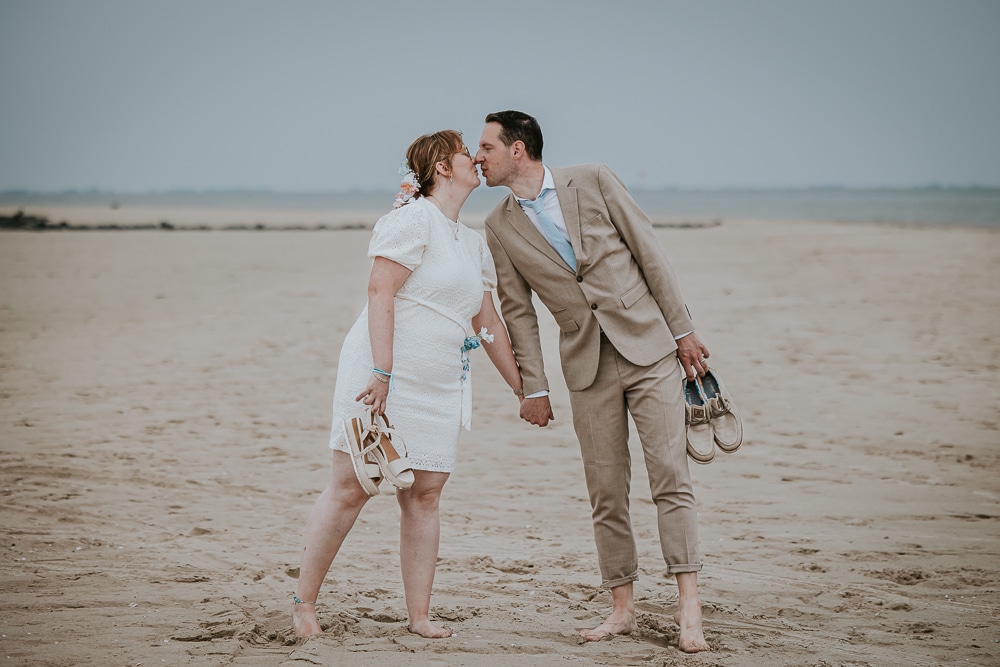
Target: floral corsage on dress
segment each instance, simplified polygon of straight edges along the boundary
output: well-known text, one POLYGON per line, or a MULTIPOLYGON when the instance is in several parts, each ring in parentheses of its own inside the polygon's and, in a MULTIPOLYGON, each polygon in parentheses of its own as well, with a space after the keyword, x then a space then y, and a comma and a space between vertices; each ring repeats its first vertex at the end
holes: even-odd
POLYGON ((464 382, 467 378, 467 374, 470 369, 470 361, 468 352, 481 346, 482 342, 491 343, 494 341, 494 335, 488 333, 485 327, 477 334, 465 338, 462 350, 463 372, 461 378, 464 382))

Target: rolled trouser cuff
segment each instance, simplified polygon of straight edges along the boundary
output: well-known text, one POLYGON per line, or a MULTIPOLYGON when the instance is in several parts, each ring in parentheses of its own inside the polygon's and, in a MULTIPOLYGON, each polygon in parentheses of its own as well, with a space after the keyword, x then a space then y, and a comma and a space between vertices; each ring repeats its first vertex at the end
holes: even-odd
POLYGON ((629 575, 608 581, 602 582, 601 587, 607 589, 611 589, 634 582, 638 579, 638 572, 636 571, 629 575))
POLYGON ((672 575, 691 572, 698 572, 702 570, 703 566, 701 563, 695 563, 691 564, 680 564, 674 565, 668 564, 667 566, 668 574, 672 575))

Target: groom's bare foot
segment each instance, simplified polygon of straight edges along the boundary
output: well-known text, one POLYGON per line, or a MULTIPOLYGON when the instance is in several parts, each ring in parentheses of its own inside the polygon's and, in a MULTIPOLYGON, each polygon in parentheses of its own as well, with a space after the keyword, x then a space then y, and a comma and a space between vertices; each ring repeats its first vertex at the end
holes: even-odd
POLYGON ((702 616, 700 599, 696 598, 692 600, 680 600, 678 612, 674 616, 674 620, 680 628, 680 635, 678 645, 683 652, 692 653, 712 651, 704 637, 702 623, 702 616))
POLYGON ((423 621, 415 622, 408 624, 408 631, 426 638, 430 638, 434 639, 441 638, 447 638, 453 636, 453 631, 446 627, 437 627, 428 620, 423 621))
POLYGON ((580 632, 580 636, 587 641, 599 641, 617 635, 626 635, 638 630, 634 612, 614 610, 610 616, 598 627, 590 630, 584 630, 580 632))
POLYGON ((293 609, 293 624, 296 637, 307 637, 324 632, 318 622, 314 605, 305 603, 295 603, 293 609))

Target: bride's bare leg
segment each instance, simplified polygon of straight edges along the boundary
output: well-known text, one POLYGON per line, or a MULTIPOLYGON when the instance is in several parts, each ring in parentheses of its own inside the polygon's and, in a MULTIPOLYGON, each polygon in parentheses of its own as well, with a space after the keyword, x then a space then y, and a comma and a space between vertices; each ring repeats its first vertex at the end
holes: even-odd
POLYGON ((440 531, 439 504, 442 488, 449 477, 448 473, 415 471, 415 483, 407 490, 397 490, 396 495, 401 511, 400 542, 400 556, 403 584, 409 620, 408 627, 410 631, 427 638, 439 638, 450 637, 453 633, 449 628, 436 626, 429 620, 429 608, 438 554, 440 531))
POLYGON ((357 480, 348 454, 333 450, 332 477, 330 483, 317 500, 307 521, 296 596, 301 602, 295 602, 293 609, 293 623, 296 636, 303 637, 323 632, 317 618, 315 604, 322 583, 335 557, 369 497, 357 480))

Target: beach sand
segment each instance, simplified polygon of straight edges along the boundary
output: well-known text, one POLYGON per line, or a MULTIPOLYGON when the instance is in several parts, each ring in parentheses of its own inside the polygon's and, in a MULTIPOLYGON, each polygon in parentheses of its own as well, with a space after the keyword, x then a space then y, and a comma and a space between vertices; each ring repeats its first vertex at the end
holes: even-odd
POLYGON ((544 431, 517 420, 517 403, 483 354, 474 353, 476 412, 442 501, 442 541, 431 615, 457 633, 450 640, 425 640, 407 632, 398 565, 398 508, 387 489, 368 504, 326 580, 318 605, 326 633, 304 641, 291 634, 290 611, 306 515, 330 474, 327 440, 339 345, 366 299, 368 231, 10 232, 0 233, 0 482, 5 556, 0 572, 0 659, 6 665, 382 665, 645 665, 995 665, 1000 663, 1000 240, 997 230, 727 220, 716 228, 656 230, 675 267, 713 366, 730 387, 748 430, 744 448, 707 466, 692 465, 699 505, 704 568, 700 581, 710 653, 687 657, 676 649, 676 584, 665 576, 640 448, 633 437, 633 517, 641 558, 637 595, 640 632, 594 644, 580 643, 577 630, 595 626, 610 609, 610 593, 601 590, 582 470, 556 354, 556 327, 547 313, 540 316, 557 420, 544 431))

